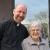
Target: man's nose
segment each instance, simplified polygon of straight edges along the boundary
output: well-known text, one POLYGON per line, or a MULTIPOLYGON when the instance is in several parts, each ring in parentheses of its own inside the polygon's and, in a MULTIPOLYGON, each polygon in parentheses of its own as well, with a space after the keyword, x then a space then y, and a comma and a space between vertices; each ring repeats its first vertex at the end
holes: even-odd
POLYGON ((24 16, 24 14, 22 13, 20 13, 20 16, 24 16))

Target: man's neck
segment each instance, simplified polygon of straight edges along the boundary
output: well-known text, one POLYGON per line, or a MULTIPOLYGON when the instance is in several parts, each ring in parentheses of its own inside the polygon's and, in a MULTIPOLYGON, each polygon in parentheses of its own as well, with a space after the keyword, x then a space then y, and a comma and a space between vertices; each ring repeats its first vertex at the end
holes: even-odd
POLYGON ((14 22, 18 24, 20 24, 20 22, 19 22, 13 17, 14 22))

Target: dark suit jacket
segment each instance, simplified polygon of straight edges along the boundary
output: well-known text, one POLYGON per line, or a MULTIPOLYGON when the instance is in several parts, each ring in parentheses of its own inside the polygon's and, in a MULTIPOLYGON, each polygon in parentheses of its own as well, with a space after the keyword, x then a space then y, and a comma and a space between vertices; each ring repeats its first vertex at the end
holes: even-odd
POLYGON ((0 25, 0 50, 22 50, 21 44, 22 40, 28 36, 27 32, 28 34, 28 32, 25 26, 21 24, 19 26, 15 26, 18 24, 10 20, 8 20, 8 21, 1 24, 0 25))

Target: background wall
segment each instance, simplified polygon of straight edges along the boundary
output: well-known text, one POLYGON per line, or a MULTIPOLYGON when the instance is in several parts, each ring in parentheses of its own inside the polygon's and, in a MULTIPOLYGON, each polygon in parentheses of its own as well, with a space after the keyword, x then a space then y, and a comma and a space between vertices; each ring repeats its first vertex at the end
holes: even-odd
POLYGON ((0 22, 2 22, 8 20, 12 15, 12 11, 14 7, 14 0, 0 0, 0 22))

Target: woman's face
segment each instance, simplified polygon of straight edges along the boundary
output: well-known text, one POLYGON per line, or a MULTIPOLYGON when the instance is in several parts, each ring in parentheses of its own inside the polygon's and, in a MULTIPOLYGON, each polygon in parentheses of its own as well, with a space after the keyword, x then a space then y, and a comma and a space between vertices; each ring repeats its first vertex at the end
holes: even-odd
POLYGON ((30 36, 34 39, 36 39, 40 37, 41 32, 41 28, 38 26, 32 26, 30 30, 30 36))

